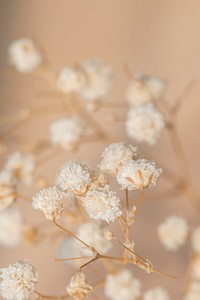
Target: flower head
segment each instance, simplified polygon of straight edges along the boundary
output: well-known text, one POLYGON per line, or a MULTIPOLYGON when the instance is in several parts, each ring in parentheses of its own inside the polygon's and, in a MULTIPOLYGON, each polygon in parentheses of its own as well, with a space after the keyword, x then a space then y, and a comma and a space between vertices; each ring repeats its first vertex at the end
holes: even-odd
POLYGON ((18 71, 26 73, 31 72, 41 64, 42 59, 40 54, 36 48, 31 40, 27 38, 23 38, 13 42, 8 48, 9 56, 10 63, 15 66, 15 67, 18 71))
POLYGON ((156 168, 155 163, 144 159, 140 159, 138 160, 130 160, 125 163, 119 170, 118 174, 117 175, 117 179, 118 183, 122 186, 122 189, 134 190, 139 189, 147 188, 155 185, 158 178, 162 171, 162 169, 160 169, 156 168))
POLYGON ((27 260, 21 260, 11 265, 7 268, 0 269, 1 274, 0 276, 2 280, 0 284, 0 293, 5 299, 10 300, 23 300, 27 299, 30 295, 30 293, 35 291, 35 286, 38 281, 38 277, 39 275, 35 267, 27 260))
POLYGON ((60 73, 58 78, 57 85, 58 90, 59 90, 65 94, 67 94, 71 92, 75 92, 79 91, 83 83, 83 79, 81 75, 73 69, 69 67, 65 67, 60 73))
POLYGON ((161 287, 157 286, 159 287, 156 287, 152 289, 147 291, 144 295, 144 300, 170 300, 170 297, 167 291, 166 291, 161 287))
POLYGON ((78 300, 84 299, 87 295, 91 293, 93 287, 88 284, 87 283, 85 274, 81 271, 79 271, 73 276, 68 287, 67 288, 67 292, 71 297, 72 295, 73 299, 78 300))
POLYGON ((59 190, 55 186, 53 187, 45 188, 43 189, 34 196, 32 202, 32 206, 36 209, 41 210, 46 218, 49 220, 51 220, 59 218, 61 214, 64 209, 62 201, 62 196, 59 190))

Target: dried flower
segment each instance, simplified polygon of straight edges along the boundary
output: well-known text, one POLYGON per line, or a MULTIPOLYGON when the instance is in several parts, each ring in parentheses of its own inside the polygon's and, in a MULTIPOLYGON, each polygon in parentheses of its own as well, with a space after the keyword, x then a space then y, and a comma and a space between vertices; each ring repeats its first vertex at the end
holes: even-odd
POLYGON ((23 225, 22 218, 21 214, 19 210, 13 207, 12 207, 8 209, 7 209, 0 213, 0 244, 1 244, 6 247, 14 247, 18 246, 22 238, 23 225))
POLYGON ((170 300, 170 297, 167 291, 166 291, 161 287, 157 286, 159 287, 156 287, 152 289, 147 291, 144 295, 143 299, 146 300, 170 300))
POLYGON ((117 179, 118 183, 122 186, 122 189, 134 190, 139 189, 147 188, 155 185, 158 178, 162 171, 162 169, 160 169, 156 168, 155 163, 144 159, 141 159, 137 160, 130 160, 128 161, 122 166, 117 175, 117 179))
POLYGON ((107 275, 106 279, 105 288, 105 294, 109 299, 116 300, 134 300, 138 299, 141 295, 141 285, 138 279, 134 278, 132 273, 128 270, 126 269, 122 269, 119 273, 112 275, 111 274, 107 275))
POLYGON ((32 206, 36 209, 41 210, 46 218, 49 220, 58 219, 64 209, 62 201, 62 196, 59 190, 55 186, 53 187, 45 188, 43 189, 34 196, 32 202, 32 206))
POLYGON ((163 222, 158 226, 158 234, 160 241, 162 244, 167 250, 174 251, 184 244, 187 238, 189 231, 189 227, 187 221, 182 217, 173 215, 171 216, 170 216, 163 222))
POLYGON ((104 230, 104 235, 105 239, 109 241, 113 239, 114 237, 114 233, 110 231, 107 229, 104 230))
POLYGON ((117 217, 121 216, 122 212, 120 209, 120 199, 115 195, 117 194, 111 191, 110 192, 110 188, 107 184, 105 187, 101 188, 96 188, 88 191, 85 196, 83 200, 83 205, 87 212, 90 217, 90 218, 98 220, 98 219, 105 220, 107 223, 114 222, 117 217))
POLYGON ((27 38, 23 38, 13 42, 8 48, 9 56, 10 63, 15 66, 15 67, 18 71, 26 73, 31 72, 41 64, 42 59, 40 54, 36 48, 31 40, 27 38))
POLYGON ((118 143, 113 143, 106 147, 101 155, 102 159, 99 168, 100 166, 101 171, 115 176, 121 166, 128 160, 133 159, 134 155, 135 157, 137 153, 137 147, 135 147, 126 143, 122 142, 118 143))
POLYGON ((90 294, 92 290, 92 286, 91 286, 88 284, 87 283, 85 274, 81 271, 79 271, 72 277, 69 285, 67 288, 67 293, 71 296, 76 300, 80 300, 85 298, 88 294, 90 294))
POLYGON ((10 264, 8 268, 4 268, 0 269, 1 273, 0 278, 1 276, 2 280, 0 284, 0 293, 5 299, 10 300, 24 300, 26 299, 31 295, 29 294, 35 291, 35 286, 38 281, 38 277, 39 275, 35 267, 27 260, 21 260, 17 262, 11 265, 10 264))
POLYGON ((150 92, 153 99, 154 100, 156 100, 162 96, 165 91, 167 84, 166 80, 162 79, 157 77, 144 75, 143 79, 150 92))
POLYGON ((195 229, 192 234, 191 240, 192 244, 192 247, 193 251, 199 254, 200 254, 200 226, 199 226, 196 228, 195 229))
POLYGON ((162 113, 156 109, 156 107, 151 103, 147 103, 149 104, 146 104, 131 108, 128 112, 128 117, 126 123, 126 127, 127 135, 132 138, 136 140, 138 142, 145 142, 151 145, 154 145, 157 141, 160 135, 161 130, 164 128, 165 124, 164 117, 162 113))
POLYGON ((58 90, 59 90, 65 94, 72 93, 70 92, 75 92, 79 91, 83 83, 83 79, 81 75, 73 69, 69 67, 65 67, 60 73, 58 78, 57 85, 58 90))
POLYGON ((78 195, 81 195, 85 193, 87 189, 91 182, 91 176, 87 166, 86 165, 72 161, 69 161, 62 169, 60 172, 58 181, 58 185, 61 190, 65 192, 72 192, 78 195))
POLYGON ((63 149, 68 150, 73 150, 82 136, 85 134, 86 129, 85 125, 79 118, 73 117, 69 117, 67 118, 62 118, 53 122, 50 127, 51 139, 52 144, 56 145, 60 145, 63 149))

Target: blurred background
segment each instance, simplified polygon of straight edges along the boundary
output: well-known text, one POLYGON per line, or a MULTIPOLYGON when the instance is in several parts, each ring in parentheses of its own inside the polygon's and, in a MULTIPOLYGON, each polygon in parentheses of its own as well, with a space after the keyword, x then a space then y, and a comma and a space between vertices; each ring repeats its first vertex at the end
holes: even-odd
MULTIPOLYGON (((56 73, 66 65, 72 65, 94 57, 100 60, 104 63, 111 66, 116 76, 116 85, 108 100, 124 102, 124 95, 128 80, 125 65, 133 72, 140 71, 167 79, 168 83, 166 98, 169 103, 173 103, 192 79, 196 79, 196 84, 178 114, 178 131, 189 166, 194 184, 198 190, 199 184, 199 163, 200 153, 199 149, 200 109, 199 99, 200 89, 200 2, 196 0, 170 0, 166 1, 156 0, 83 0, 42 0, 38 1, 14 0, 0 0, 0 91, 1 113, 11 108, 8 103, 18 101, 26 104, 31 103, 36 105, 51 104, 56 100, 52 97, 42 97, 40 91, 48 91, 50 87, 41 79, 28 75, 12 74, 8 69, 7 49, 12 41, 24 37, 31 38, 40 50, 46 62, 56 73)), ((135 226, 134 239, 137 245, 138 252, 152 261, 157 269, 179 276, 179 280, 174 280, 154 274, 147 274, 132 266, 134 274, 142 280, 143 290, 159 284, 168 289, 173 299, 180 299, 188 260, 190 254, 189 243, 177 252, 169 254, 160 244, 157 237, 157 227, 160 221, 171 213, 182 213, 193 226, 199 223, 199 214, 188 200, 183 197, 164 199, 157 199, 148 201, 148 195, 140 211, 135 226)), ((22 246, 14 250, 0 249, 0 263, 2 267, 19 259, 26 257, 36 264, 40 274, 38 290, 48 294, 59 294, 63 292, 72 272, 70 268, 54 262, 56 255, 56 246, 47 241, 38 246, 32 247, 22 246)), ((94 167, 99 163, 101 152, 105 146, 104 142, 82 146, 76 154, 63 153, 43 166, 38 172, 43 175, 47 174, 51 180, 55 180, 59 167, 70 158, 77 157, 86 161, 94 167)), ((156 145, 152 147, 142 145, 138 147, 145 157, 163 162, 172 169, 176 170, 176 164, 167 132, 164 132, 156 145)), ((38 117, 19 128, 18 132, 30 137, 48 137, 48 123, 55 118, 55 114, 44 118, 38 117)), ((108 129, 114 132, 116 141, 127 140, 123 122, 112 126, 108 129)), ((24 210, 28 220, 37 220, 38 214, 28 204, 20 203, 24 210)), ((106 127, 105 119, 112 111, 102 109, 97 115, 98 121, 106 127)), ((30 198, 35 191, 30 190, 26 191, 30 198)), ((125 116, 126 110, 122 108, 120 114, 125 116)), ((159 184, 164 186, 165 182, 160 179, 159 184)), ((91 272, 89 279, 94 277, 91 272)))

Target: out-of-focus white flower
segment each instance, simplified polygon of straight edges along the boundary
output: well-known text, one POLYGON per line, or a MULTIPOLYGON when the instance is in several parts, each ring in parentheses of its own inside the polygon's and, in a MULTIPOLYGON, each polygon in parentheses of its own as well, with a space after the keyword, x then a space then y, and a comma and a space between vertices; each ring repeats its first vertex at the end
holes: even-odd
POLYGON ((71 297, 72 295, 73 299, 78 300, 84 299, 86 296, 92 292, 92 286, 91 286, 88 284, 87 283, 85 274, 81 271, 79 271, 72 277, 70 283, 67 288, 67 292, 71 297))
POLYGON ((55 185, 54 187, 45 188, 43 189, 34 196, 32 202, 32 206, 36 209, 41 210, 46 218, 49 220, 58 219, 64 209, 62 201, 62 195, 55 185))
POLYGON ((65 67, 60 73, 58 78, 57 85, 58 90, 59 90, 65 94, 73 92, 77 92, 81 87, 83 83, 83 79, 81 75, 73 69, 69 67, 65 67))
POLYGON ((16 198, 16 194, 12 176, 10 171, 4 170, 0 172, 0 212, 5 209, 12 205, 16 198))
POLYGON ((137 147, 135 147, 126 143, 122 142, 118 143, 113 143, 106 147, 103 152, 101 156, 102 160, 99 166, 101 170, 102 171, 109 174, 114 175, 116 175, 120 167, 128 160, 133 159, 134 155, 135 157, 137 153, 137 147))
POLYGON ((82 195, 86 192, 88 187, 91 183, 91 176, 87 166, 83 164, 74 162, 75 161, 69 161, 62 169, 60 172, 58 181, 58 185, 60 189, 64 192, 72 192, 78 195, 82 195))
POLYGON ((158 178, 162 171, 162 169, 160 169, 156 168, 155 163, 144 159, 140 159, 138 160, 130 160, 125 163, 119 170, 118 174, 117 175, 117 179, 118 183, 122 186, 122 189, 134 190, 139 189, 147 188, 155 185, 158 178))
POLYGON ((157 141, 160 135, 161 130, 164 128, 165 124, 164 117, 162 113, 151 103, 147 103, 149 104, 146 104, 131 108, 128 112, 128 116, 126 122, 126 127, 127 135, 131 138, 135 139, 138 142, 145 142, 151 144, 149 145, 154 145, 157 141))
MULTIPOLYGON (((77 233, 77 236, 82 240, 88 244, 96 249, 98 253, 102 254, 103 255, 107 253, 112 247, 112 243, 110 241, 106 240, 104 236, 104 232, 105 228, 99 224, 90 222, 87 223, 83 224, 80 225, 80 226, 77 233)), ((91 251, 89 249, 85 248, 83 249, 83 253, 90 255, 92 255, 91 251)))
POLYGON ((27 38, 23 38, 13 42, 9 47, 8 49, 9 55, 9 60, 11 64, 15 66, 15 67, 18 71, 26 73, 31 72, 41 64, 42 59, 40 54, 36 48, 31 40, 27 38))
POLYGON ((150 92, 153 99, 153 100, 157 100, 158 98, 162 96, 165 91, 167 84, 166 80, 156 77, 152 76, 148 76, 146 75, 142 78, 144 78, 144 81, 150 92))
POLYGON ((170 300, 170 297, 167 291, 166 292, 163 288, 158 286, 159 287, 156 287, 152 289, 147 291, 144 295, 143 300, 170 300))
POLYGON ((17 152, 13 152, 8 158, 5 166, 5 170, 9 171, 15 183, 23 183, 27 185, 30 185, 32 181, 32 177, 35 166, 35 161, 33 155, 29 154, 24 154, 20 152, 16 151, 17 152))
POLYGON ((0 213, 0 244, 6 247, 14 247, 18 246, 22 238, 23 228, 22 216, 19 210, 13 207, 7 209, 0 213))
POLYGON ((104 236, 106 240, 111 241, 114 237, 114 233, 110 231, 107 229, 105 229, 104 232, 104 236))
POLYGON ((128 270, 124 269, 119 272, 119 273, 112 275, 111 274, 107 275, 106 279, 105 288, 105 294, 109 299, 116 300, 134 300, 138 299, 141 295, 141 285, 138 279, 134 278, 133 274, 128 270))
POLYGON ((198 226, 193 232, 191 237, 192 247, 193 251, 199 254, 200 254, 200 226, 198 226))
POLYGON ((189 231, 189 227, 187 221, 182 217, 174 215, 170 216, 163 222, 158 226, 158 236, 162 244, 167 250, 174 251, 176 250, 184 244, 187 238, 189 231))
POLYGON ((101 99, 105 97, 112 88, 113 87, 114 79, 113 73, 110 67, 104 66, 100 61, 96 60, 87 60, 79 67, 78 72, 84 79, 84 83, 79 91, 80 96, 87 100, 92 101, 101 99))
POLYGON ((10 267, 0 269, 1 274, 0 276, 2 280, 0 284, 0 293, 5 299, 10 300, 24 300, 26 299, 31 295, 29 294, 35 291, 35 285, 37 284, 39 275, 34 265, 33 265, 27 260, 21 260, 11 265, 8 266, 10 267))
POLYGON ((110 188, 107 184, 105 187, 101 188, 96 188, 88 191, 85 196, 83 200, 83 205, 90 218, 98 220, 98 219, 105 220, 107 223, 114 222, 117 217, 121 216, 122 212, 120 209, 120 199, 115 195, 117 194, 111 191, 110 192, 110 188))
POLYGON ((53 122, 51 125, 50 129, 51 143, 55 145, 60 145, 63 149, 68 150, 73 150, 75 146, 76 146, 80 139, 85 133, 86 131, 86 127, 84 123, 79 118, 73 117, 70 117, 66 118, 62 118, 53 122))

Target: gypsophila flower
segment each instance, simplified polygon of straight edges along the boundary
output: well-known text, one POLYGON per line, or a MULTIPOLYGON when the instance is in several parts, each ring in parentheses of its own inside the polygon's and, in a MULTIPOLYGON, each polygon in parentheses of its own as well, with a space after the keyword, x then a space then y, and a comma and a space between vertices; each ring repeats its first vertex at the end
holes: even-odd
MULTIPOLYGON (((105 227, 104 227, 99 224, 91 222, 87 222, 89 223, 84 223, 80 225, 77 234, 77 236, 82 240, 88 244, 96 249, 98 253, 102 254, 102 255, 107 253, 112 247, 112 243, 109 241, 105 239, 104 234, 105 227)), ((92 255, 91 251, 87 248, 84 248, 83 250, 83 254, 88 254, 92 255)))
POLYGON ((58 90, 59 90, 65 94, 67 94, 73 92, 77 92, 81 87, 83 83, 83 79, 80 73, 77 72, 73 69, 69 67, 65 67, 60 73, 58 78, 57 85, 58 90))
POLYGON ((58 181, 58 185, 62 192, 72 192, 78 195, 81 195, 85 193, 87 189, 91 182, 91 176, 87 166, 83 164, 74 162, 75 161, 69 161, 62 169, 60 172, 58 181))
POLYGON ((192 234, 191 239, 192 247, 193 251, 199 254, 200 254, 200 226, 196 227, 198 228, 195 228, 192 234))
POLYGON ((69 285, 67 288, 67 292, 69 295, 73 297, 73 299, 78 300, 84 299, 87 295, 91 293, 93 287, 88 284, 87 283, 85 274, 81 271, 79 271, 72 277, 69 285))
POLYGON ((143 300, 169 300, 171 299, 167 291, 166 291, 161 287, 157 286, 159 287, 156 287, 152 289, 147 291, 144 295, 143 300))
POLYGON ((62 195, 55 185, 54 187, 45 188, 43 189, 34 196, 32 202, 32 206, 36 209, 41 210, 46 218, 49 220, 58 219, 64 209, 64 207, 62 201, 62 195))
POLYGON ((189 227, 187 221, 182 217, 174 215, 167 217, 165 221, 161 223, 158 227, 158 236, 162 244, 167 250, 174 251, 176 250, 184 244, 187 238, 189 231, 189 227))
POLYGON ((105 187, 99 188, 95 188, 87 192, 83 200, 83 205, 90 218, 98 220, 98 219, 105 220, 107 223, 114 222, 117 217, 121 216, 122 212, 120 209, 120 199, 115 195, 117 194, 111 191, 110 192, 110 188, 107 184, 105 187))
POLYGON ((16 208, 12 207, 8 209, 7 209, 0 213, 0 244, 6 247, 14 247, 18 246, 21 241, 22 237, 23 226, 22 217, 20 211, 16 208))
POLYGON ((141 295, 141 285, 138 279, 134 278, 133 274, 128 270, 127 269, 123 269, 118 273, 113 275, 111 274, 107 275, 106 279, 105 288, 105 294, 109 299, 114 300, 134 300, 138 299, 141 295))
POLYGON ((82 136, 84 135, 86 131, 86 127, 84 123, 79 118, 75 117, 66 117, 57 120, 52 123, 50 129, 50 135, 52 144, 56 145, 60 145, 63 149, 68 150, 73 150, 82 136))
POLYGON ((23 183, 27 185, 30 185, 32 181, 32 177, 35 166, 35 161, 33 155, 29 154, 24 154, 20 152, 16 151, 17 152, 13 152, 8 158, 5 166, 5 170, 9 171, 15 183, 23 183))
POLYGON ((103 152, 101 156, 102 160, 99 166, 101 171, 115 176, 121 166, 128 160, 133 159, 135 155, 136 157, 137 151, 137 147, 135 147, 124 142, 119 142, 121 143, 113 143, 106 147, 103 152))
POLYGON ((26 73, 31 72, 41 64, 42 59, 40 54, 36 48, 31 40, 27 38, 23 38, 13 42, 9 47, 8 49, 9 55, 9 60, 11 64, 15 66, 15 67, 18 71, 26 73))
POLYGON ((112 70, 108 67, 103 65, 100 61, 96 60, 87 60, 78 68, 78 72, 83 79, 84 77, 84 83, 79 91, 80 96, 87 100, 92 101, 101 99, 105 97, 112 88, 114 82, 114 78, 112 70))
POLYGON ((162 171, 162 169, 158 169, 155 165, 155 163, 144 159, 141 159, 137 160, 130 160, 125 163, 119 170, 118 174, 117 175, 117 179, 118 183, 122 186, 122 189, 134 190, 139 189, 147 188, 155 185, 158 177, 159 177, 162 171))
POLYGON ((113 239, 114 237, 114 233, 110 231, 107 229, 104 230, 104 235, 105 239, 109 241, 113 239))
POLYGON ((2 280, 0 284, 0 293, 5 299, 10 300, 24 300, 26 299, 31 295, 29 294, 35 291, 35 285, 37 284, 39 275, 34 265, 33 265, 27 260, 21 260, 17 262, 11 265, 10 264, 8 268, 4 268, 0 269, 1 274, 0 276, 2 280))
POLYGON ((144 81, 146 85, 150 92, 153 99, 154 100, 156 100, 162 96, 166 89, 167 84, 166 80, 162 79, 157 77, 144 75, 143 78, 144 81))
POLYGON ((163 115, 152 103, 147 103, 149 104, 146 104, 131 108, 128 112, 128 116, 126 122, 126 129, 127 135, 131 138, 135 139, 138 142, 145 142, 151 145, 154 145, 157 141, 160 135, 161 130, 164 128, 165 124, 164 116, 163 115))

